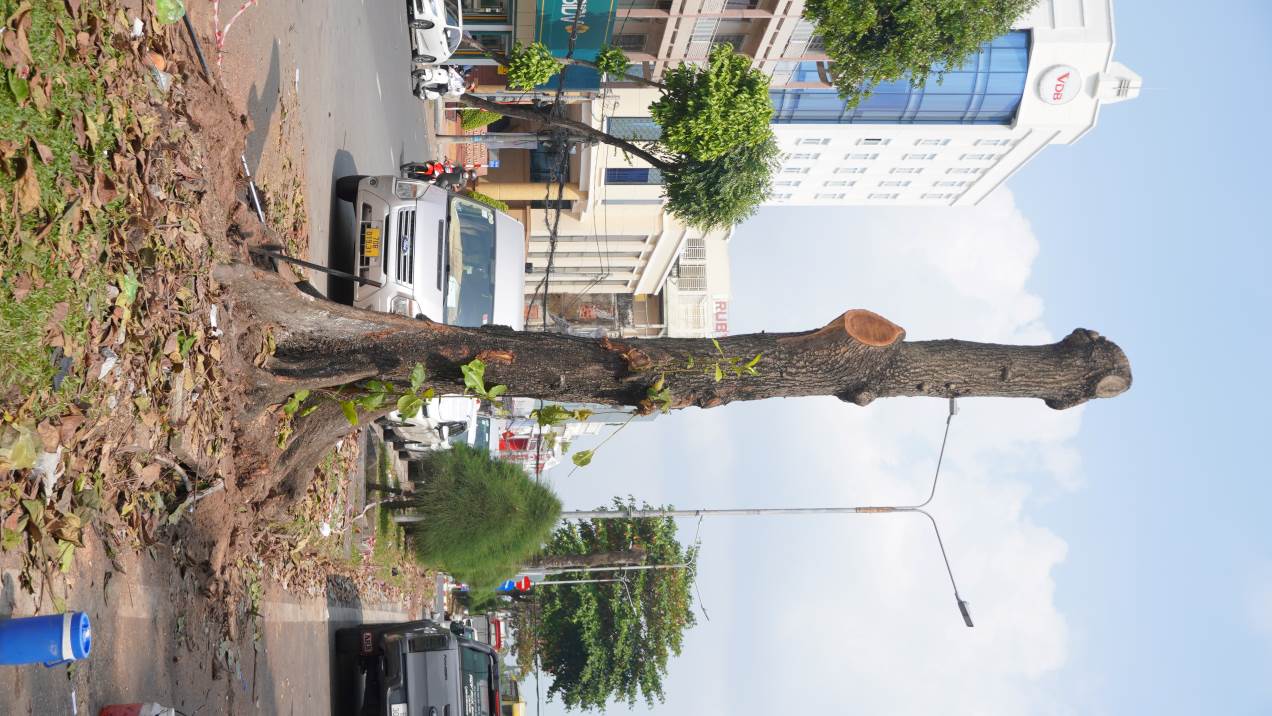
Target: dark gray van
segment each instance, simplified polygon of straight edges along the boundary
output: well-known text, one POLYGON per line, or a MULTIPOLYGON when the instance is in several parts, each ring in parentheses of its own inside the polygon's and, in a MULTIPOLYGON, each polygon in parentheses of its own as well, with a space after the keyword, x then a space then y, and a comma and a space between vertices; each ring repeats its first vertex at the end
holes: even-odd
POLYGON ((370 716, 498 716, 500 712, 499 662, 497 653, 487 645, 459 635, 432 621, 424 620, 397 624, 369 624, 336 630, 335 642, 342 682, 353 681, 346 713, 370 716))

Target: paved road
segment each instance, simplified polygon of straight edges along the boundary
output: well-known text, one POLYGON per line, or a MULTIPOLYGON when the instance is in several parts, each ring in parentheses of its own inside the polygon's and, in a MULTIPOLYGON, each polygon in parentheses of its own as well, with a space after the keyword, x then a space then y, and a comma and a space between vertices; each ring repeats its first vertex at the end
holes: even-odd
MULTIPOLYGON (((338 234, 352 219, 350 212, 333 210, 333 182, 348 174, 396 174, 400 163, 435 157, 430 119, 434 112, 433 103, 423 103, 411 94, 409 41, 405 28, 406 2, 391 0, 278 0, 251 7, 227 35, 226 85, 242 93, 242 100, 255 128, 248 141, 247 156, 252 167, 266 145, 279 93, 298 95, 305 152, 306 189, 310 228, 310 260, 328 265, 334 225, 338 234)), ((311 280, 318 289, 326 291, 326 275, 315 273, 311 280)))

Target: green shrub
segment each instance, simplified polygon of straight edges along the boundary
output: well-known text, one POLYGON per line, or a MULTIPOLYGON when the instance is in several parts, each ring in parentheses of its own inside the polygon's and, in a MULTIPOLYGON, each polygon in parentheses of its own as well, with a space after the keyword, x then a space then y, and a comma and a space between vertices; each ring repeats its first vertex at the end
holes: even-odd
POLYGON ((474 191, 469 191, 467 197, 477 202, 499 211, 506 213, 509 211, 509 205, 499 199, 474 191))
POLYGON ((417 490, 412 510, 424 519, 410 525, 414 554, 422 564, 445 571, 480 592, 487 592, 501 581, 512 577, 547 541, 560 515, 561 504, 549 488, 532 481, 520 467, 512 463, 495 460, 486 451, 458 445, 450 450, 433 453, 425 461, 426 480, 417 490))
POLYGON ((460 111, 461 127, 463 131, 472 131, 484 127, 501 119, 503 115, 485 109, 465 108, 460 111))

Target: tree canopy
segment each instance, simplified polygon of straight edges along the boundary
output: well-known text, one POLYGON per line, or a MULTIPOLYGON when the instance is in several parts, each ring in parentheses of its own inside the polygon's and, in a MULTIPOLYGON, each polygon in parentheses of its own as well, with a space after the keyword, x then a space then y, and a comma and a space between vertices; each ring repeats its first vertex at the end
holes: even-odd
MULTIPOLYGON (((670 518, 646 518, 566 522, 555 531, 544 552, 553 555, 576 555, 634 549, 645 550, 647 564, 687 564, 686 568, 627 572, 627 582, 592 583, 536 589, 541 618, 536 626, 540 666, 554 678, 548 695, 558 697, 567 708, 600 709, 613 699, 633 705, 641 696, 649 705, 663 697, 663 682, 669 657, 681 653, 683 632, 695 624, 691 596, 698 550, 695 546, 682 547, 676 539, 676 523, 670 518)), ((614 501, 617 508, 635 507, 635 502, 614 501)))
POLYGON ((1014 21, 1025 14, 1038 0, 807 0, 803 16, 816 24, 816 35, 823 40, 824 50, 831 60, 830 71, 838 91, 852 106, 868 96, 872 85, 908 76, 913 86, 923 86, 934 71, 939 77, 944 69, 954 69, 960 66, 986 42, 1008 31, 1014 21))
POLYGON ((770 131, 765 140, 759 143, 738 145, 710 161, 683 157, 664 173, 664 192, 667 199, 667 210, 683 222, 704 231, 736 225, 751 216, 770 193, 776 157, 781 151, 770 131))
POLYGON ((419 562, 440 568, 479 589, 489 589, 513 575, 547 538, 559 516, 561 504, 548 488, 531 480, 518 465, 492 458, 489 452, 458 444, 449 449, 430 454, 422 467, 426 478, 415 490, 410 508, 424 518, 411 526, 412 543, 419 562))
POLYGON ((663 128, 661 141, 670 151, 699 160, 710 160, 721 156, 735 147, 762 144, 772 135, 769 123, 772 113, 767 75, 751 67, 751 58, 734 52, 729 43, 712 47, 707 65, 703 67, 683 63, 667 72, 663 81, 665 88, 662 96, 649 107, 652 118, 663 128))

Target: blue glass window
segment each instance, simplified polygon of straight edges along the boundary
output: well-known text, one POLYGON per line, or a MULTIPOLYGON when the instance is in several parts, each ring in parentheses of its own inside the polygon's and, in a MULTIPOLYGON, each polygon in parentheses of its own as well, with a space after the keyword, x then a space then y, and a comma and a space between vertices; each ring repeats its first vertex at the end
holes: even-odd
POLYGON ((612 117, 607 120, 607 133, 622 139, 655 141, 661 138, 661 127, 651 117, 612 117))
POLYGON ((820 68, 821 63, 816 61, 801 61, 796 66, 792 73, 790 80, 792 82, 807 83, 820 83, 825 81, 822 75, 820 68))
POLYGON ((605 183, 612 184, 662 184, 661 170, 645 167, 636 168, 628 167, 620 168, 606 168, 605 183))
MULTIPOLYGON (((872 123, 883 124, 1010 124, 1014 119, 1024 93, 1029 60, 1030 32, 1021 30, 1010 32, 983 45, 981 51, 956 69, 947 70, 939 80, 936 75, 942 68, 935 67, 924 88, 912 88, 907 79, 879 83, 871 88, 871 95, 852 108, 847 107, 834 89, 807 88, 775 89, 770 91, 774 107, 773 123, 828 124, 872 123)), ((802 63, 791 80, 797 81, 803 65, 816 63, 802 63)))

